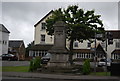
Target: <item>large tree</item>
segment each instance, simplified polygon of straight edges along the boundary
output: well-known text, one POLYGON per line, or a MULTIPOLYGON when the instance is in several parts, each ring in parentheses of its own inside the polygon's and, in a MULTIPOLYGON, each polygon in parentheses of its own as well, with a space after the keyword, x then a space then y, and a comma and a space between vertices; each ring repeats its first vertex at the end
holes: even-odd
POLYGON ((100 33, 105 32, 100 29, 103 29, 104 30, 102 21, 100 19, 101 15, 95 15, 95 11, 94 10, 90 10, 86 11, 82 9, 78 8, 78 6, 76 5, 71 5, 73 6, 69 6, 67 7, 69 8, 65 9, 60 8, 54 11, 53 10, 52 16, 49 17, 46 21, 46 27, 47 27, 46 29, 48 34, 50 35, 54 35, 54 29, 53 25, 56 21, 60 21, 60 20, 65 22, 67 24, 66 31, 66 36, 67 38, 70 42, 70 46, 69 51, 70 49, 70 55, 69 59, 72 64, 72 57, 73 51, 72 53, 73 47, 73 43, 75 40, 79 40, 77 41, 81 42, 81 40, 89 40, 94 37, 95 33, 95 32, 100 33))
POLYGON ((29 55, 29 50, 33 45, 34 47, 34 41, 33 41, 29 43, 26 48, 26 52, 25 57, 28 57, 29 55))

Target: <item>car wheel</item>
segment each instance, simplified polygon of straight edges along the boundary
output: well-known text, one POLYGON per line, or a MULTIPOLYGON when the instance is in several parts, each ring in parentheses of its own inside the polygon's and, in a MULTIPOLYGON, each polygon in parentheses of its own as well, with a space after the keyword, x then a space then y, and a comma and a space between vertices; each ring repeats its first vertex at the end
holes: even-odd
POLYGON ((8 60, 9 61, 11 61, 10 57, 8 60))
POLYGON ((14 60, 17 61, 18 61, 18 59, 14 60))

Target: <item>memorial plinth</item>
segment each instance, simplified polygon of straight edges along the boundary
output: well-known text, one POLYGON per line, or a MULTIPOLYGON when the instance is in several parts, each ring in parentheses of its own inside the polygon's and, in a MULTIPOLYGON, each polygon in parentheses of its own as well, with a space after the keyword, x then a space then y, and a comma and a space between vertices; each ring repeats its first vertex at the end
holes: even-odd
POLYGON ((51 53, 51 58, 49 64, 48 62, 48 66, 53 66, 64 67, 68 67, 69 66, 68 57, 69 59, 68 51, 66 47, 66 24, 62 21, 58 21, 53 25, 54 27, 54 43, 53 47, 47 52, 51 53))

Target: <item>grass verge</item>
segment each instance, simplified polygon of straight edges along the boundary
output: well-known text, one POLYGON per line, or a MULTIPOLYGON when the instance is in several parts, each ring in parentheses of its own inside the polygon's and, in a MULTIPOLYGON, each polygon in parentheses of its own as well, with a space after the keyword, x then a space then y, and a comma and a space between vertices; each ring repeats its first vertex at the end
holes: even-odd
POLYGON ((96 75, 93 71, 91 74, 90 72, 90 75, 94 75, 103 76, 110 76, 110 72, 107 72, 107 75, 106 72, 96 72, 96 75))
MULTIPOLYGON (((4 66, 1 68, 0 66, 0 69, 2 69, 2 72, 28 72, 29 68, 29 66, 4 66)), ((104 76, 110 76, 110 72, 107 72, 107 75, 106 74, 106 72, 96 72, 96 74, 93 72, 91 72, 90 75, 91 75, 104 76)), ((1 71, 0 70, 0 72, 1 72, 1 71)), ((73 72, 73 74, 74 74, 74 73, 73 72)))
POLYGON ((29 66, 3 66, 2 68, 2 72, 28 72, 29 68, 29 66))

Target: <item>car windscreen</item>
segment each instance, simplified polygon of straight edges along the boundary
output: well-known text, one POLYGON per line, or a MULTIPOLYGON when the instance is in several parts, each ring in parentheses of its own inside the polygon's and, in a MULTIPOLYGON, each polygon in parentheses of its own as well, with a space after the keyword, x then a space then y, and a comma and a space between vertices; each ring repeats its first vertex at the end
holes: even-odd
POLYGON ((9 54, 7 55, 9 56, 13 56, 15 55, 9 54))

